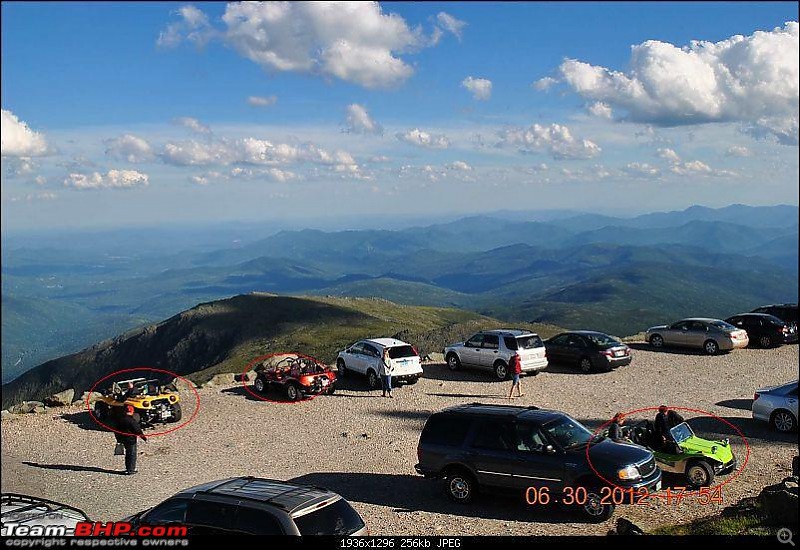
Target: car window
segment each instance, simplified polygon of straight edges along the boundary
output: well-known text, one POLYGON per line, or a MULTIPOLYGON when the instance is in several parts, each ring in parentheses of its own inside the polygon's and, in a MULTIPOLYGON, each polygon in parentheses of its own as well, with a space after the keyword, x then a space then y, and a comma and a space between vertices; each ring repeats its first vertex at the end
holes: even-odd
POLYGON ((517 343, 515 338, 514 337, 504 336, 503 339, 504 344, 507 350, 517 351, 517 343))
POLYGON ((483 341, 482 347, 489 349, 499 349, 499 335, 485 335, 483 341))
POLYGON ((720 320, 710 321, 709 325, 718 329, 725 330, 731 330, 735 328, 735 327, 728 323, 720 320))
POLYGON ((340 499, 335 502, 306 514, 293 518, 301 535, 349 535, 362 529, 365 525, 361 517, 346 500, 340 499))
POLYGON ((279 520, 267 511, 243 506, 240 506, 236 514, 235 524, 234 529, 238 532, 256 535, 278 535, 285 534, 279 520))
POLYGON ((568 335, 562 335, 564 334, 551 338, 550 343, 561 346, 562 345, 566 345, 568 337, 568 335))
POLYGON ((570 417, 564 415, 556 418, 543 425, 543 430, 563 448, 585 444, 591 440, 593 435, 588 429, 570 417))
POLYGON ((364 344, 364 354, 368 356, 375 357, 379 357, 380 355, 378 348, 370 344, 364 344))
POLYGON ((237 506, 233 504, 212 501, 196 500, 192 500, 189 504, 186 516, 186 523, 193 526, 209 527, 223 529, 230 529, 233 524, 233 520, 237 506))
POLYGON ((676 330, 687 330, 689 327, 690 323, 685 321, 681 321, 674 324, 670 327, 671 329, 676 330))
POLYGON ((539 336, 534 334, 535 335, 522 336, 516 338, 517 342, 517 349, 522 350, 527 350, 531 349, 540 348, 544 346, 544 344, 542 340, 539 336))
POLYGON ((742 317, 732 317, 727 320, 727 322, 733 325, 738 326, 740 327, 745 325, 746 323, 746 318, 742 317))
POLYGON ((596 345, 601 347, 621 345, 620 341, 615 339, 608 335, 600 333, 595 334, 591 334, 586 336, 590 341, 596 345))
POLYGON ((144 521, 149 524, 184 523, 185 517, 189 501, 185 499, 171 499, 166 501, 154 508, 143 517, 144 521))
POLYGON ((514 426, 511 421, 504 419, 487 419, 481 421, 477 427, 477 431, 472 443, 472 447, 490 450, 513 450, 517 448, 516 435, 514 426))
POLYGON ((476 334, 466 341, 466 346, 471 347, 480 347, 482 343, 484 336, 483 334, 476 334))
POLYGON ((471 421, 462 417, 443 415, 432 415, 426 423, 420 438, 420 442, 460 447, 463 443, 471 425, 471 421))
POLYGON ((357 343, 350 348, 350 353, 353 354, 361 354, 363 353, 364 345, 363 343, 357 343))
POLYGON ((402 345, 389 348, 389 357, 392 359, 414 357, 418 356, 417 351, 410 345, 402 345))
POLYGON ((521 451, 536 452, 544 452, 547 442, 546 438, 536 426, 528 423, 519 423, 517 426, 517 449, 521 451))
POLYGON ((570 335, 568 339, 568 344, 570 347, 581 348, 586 348, 587 344, 581 336, 577 335, 570 335))
POLYGON ((708 328, 706 324, 702 322, 698 321, 694 321, 690 323, 689 330, 694 331, 701 332, 705 332, 708 328))

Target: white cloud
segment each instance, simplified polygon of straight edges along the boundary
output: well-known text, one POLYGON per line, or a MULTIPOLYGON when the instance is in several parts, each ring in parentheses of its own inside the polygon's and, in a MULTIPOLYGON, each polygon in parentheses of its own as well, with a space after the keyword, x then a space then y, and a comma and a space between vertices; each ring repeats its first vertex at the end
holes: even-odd
POLYGON ((639 177, 644 176, 656 176, 660 174, 660 170, 658 168, 646 163, 632 162, 625 165, 622 169, 622 171, 630 175, 639 177))
POLYGON ((599 118, 611 119, 613 114, 613 110, 607 103, 601 102, 595 102, 588 106, 588 112, 592 115, 599 118))
POLYGON ((534 124, 528 128, 512 127, 497 132, 500 139, 498 146, 515 147, 524 152, 546 152, 556 159, 582 159, 591 158, 599 155, 602 150, 597 144, 587 139, 577 138, 571 134, 570 130, 565 126, 557 124, 544 125, 534 124))
POLYGON ((475 78, 469 76, 461 82, 461 86, 467 89, 472 94, 474 99, 479 100, 486 100, 490 99, 492 90, 492 83, 490 80, 482 78, 475 78))
POLYGON ((371 118, 365 107, 354 102, 346 107, 346 119, 345 124, 347 132, 359 134, 376 134, 380 135, 384 132, 381 125, 371 118))
POLYGON ((145 162, 154 159, 154 153, 152 147, 145 139, 130 134, 126 134, 116 138, 105 140, 106 149, 105 154, 110 157, 123 160, 132 163, 145 162))
POLYGON ((192 5, 184 5, 176 12, 180 19, 179 21, 169 25, 166 30, 161 32, 157 40, 157 45, 164 48, 175 47, 184 40, 191 42, 199 46, 203 45, 214 36, 214 32, 205 13, 192 5))
POLYGON ((250 106, 257 107, 267 107, 276 104, 277 100, 277 96, 272 95, 270 96, 248 96, 247 102, 250 106))
POLYGON ((750 149, 744 146, 732 145, 734 146, 729 147, 726 152, 726 156, 731 157, 747 157, 752 155, 750 149))
POLYGON ((57 194, 50 192, 41 192, 37 193, 33 193, 27 194, 21 197, 11 197, 9 202, 19 202, 23 201, 27 202, 46 201, 53 200, 57 199, 57 194))
POLYGON ((211 134, 211 129, 206 125, 197 119, 190 117, 181 117, 174 119, 174 123, 184 127, 195 133, 203 135, 211 134))
POLYGON ((557 79, 550 77, 544 77, 532 83, 532 87, 540 91, 544 91, 548 90, 558 83, 557 79))
POLYGON ((397 139, 412 145, 425 148, 438 149, 444 149, 450 147, 450 141, 445 135, 429 133, 418 128, 414 128, 404 133, 400 133, 396 134, 397 139))
POLYGON ((11 178, 18 178, 30 175, 36 170, 36 164, 31 157, 9 157, 3 159, 3 163, 6 168, 6 175, 11 178))
MULTIPOLYGON (((586 99, 603 102, 626 111, 630 120, 665 125, 693 124, 709 122, 741 122, 749 125, 748 130, 757 135, 772 135, 784 144, 797 144, 798 128, 798 91, 800 78, 798 68, 798 22, 787 22, 784 27, 768 31, 758 31, 748 36, 736 35, 720 42, 692 41, 689 46, 680 48, 668 43, 652 40, 633 46, 629 72, 625 73, 571 59, 565 60, 558 69, 559 80, 586 99)), ((553 81, 544 79, 539 81, 545 88, 553 81)))
POLYGON ((43 135, 30 129, 26 123, 20 119, 10 111, 4 109, 1 111, 2 131, 0 138, 0 153, 2 156, 15 157, 31 157, 45 155, 48 151, 48 145, 43 135))
POLYGON ((674 173, 680 175, 696 175, 700 174, 711 175, 713 171, 710 166, 703 162, 698 160, 695 160, 677 164, 671 167, 670 170, 674 173))
POLYGON ((656 155, 660 158, 664 159, 671 163, 679 163, 681 160, 680 156, 671 148, 660 148, 656 150, 656 155))
POLYGON ((97 172, 89 173, 91 174, 70 173, 64 181, 64 186, 80 189, 109 189, 132 188, 140 186, 146 186, 150 183, 148 175, 134 170, 119 170, 113 169, 104 174, 97 172))
POLYGON ((446 166, 450 169, 458 171, 471 171, 473 170, 472 166, 463 161, 455 161, 446 166))
POLYGON ((444 30, 451 33, 460 40, 462 39, 463 30, 467 23, 445 12, 441 12, 436 15, 436 20, 439 26, 444 30))

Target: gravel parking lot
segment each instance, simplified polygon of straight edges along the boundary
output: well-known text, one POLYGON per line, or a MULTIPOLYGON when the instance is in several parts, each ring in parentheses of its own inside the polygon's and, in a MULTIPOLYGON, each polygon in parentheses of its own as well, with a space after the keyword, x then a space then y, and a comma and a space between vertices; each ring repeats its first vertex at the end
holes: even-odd
MULTIPOLYGON (((115 520, 157 503, 185 487, 224 477, 250 475, 325 485, 349 499, 366 520, 372 534, 513 535, 605 534, 613 522, 597 525, 585 523, 578 514, 554 508, 535 508, 517 500, 488 494, 467 507, 449 503, 438 483, 414 474, 418 436, 428 414, 446 407, 468 402, 504 402, 510 383, 493 381, 488 373, 472 371, 449 372, 443 364, 425 365, 425 378, 414 386, 402 386, 391 400, 367 390, 364 380, 349 378, 338 393, 295 404, 263 402, 252 397, 239 386, 200 389, 201 407, 196 420, 176 432, 140 444, 139 475, 121 476, 122 458, 113 456, 114 437, 98 429, 82 408, 50 409, 48 414, 17 416, 2 421, 2 491, 32 494, 77 505, 93 519, 115 520)), ((733 423, 746 435, 751 451, 741 475, 723 488, 725 505, 756 494, 764 485, 779 481, 791 471, 791 457, 797 454, 797 434, 781 435, 749 418, 753 390, 798 378, 798 349, 797 345, 768 350, 750 349, 714 357, 679 351, 654 352, 634 343, 634 364, 609 373, 589 375, 556 364, 536 378, 523 378, 524 397, 513 403, 563 410, 594 429, 618 412, 665 404, 706 410, 733 423)), ((618 507, 615 517, 624 516, 647 529, 714 513, 720 504, 700 505, 694 498, 675 505, 659 501, 618 507)), ((729 425, 687 413, 687 418, 700 436, 715 438, 730 437, 741 466, 746 448, 729 425)), ((193 412, 189 390, 184 416, 193 412)))

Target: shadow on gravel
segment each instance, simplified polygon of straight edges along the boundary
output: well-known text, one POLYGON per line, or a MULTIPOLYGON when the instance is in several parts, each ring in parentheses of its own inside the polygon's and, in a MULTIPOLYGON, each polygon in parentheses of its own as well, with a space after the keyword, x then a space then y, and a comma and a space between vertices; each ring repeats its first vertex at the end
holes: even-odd
POLYGON ((431 380, 448 381, 480 382, 485 383, 503 383, 508 381, 503 381, 497 380, 493 372, 489 369, 483 369, 461 368, 452 372, 444 363, 424 364, 424 377, 431 380))
MULTIPOLYGON (((224 394, 242 396, 251 401, 266 402, 285 403, 289 404, 296 403, 286 398, 285 394, 277 389, 270 390, 263 394, 263 400, 256 397, 242 386, 237 384, 237 386, 220 390, 224 394)), ((324 395, 314 397, 319 397, 327 398, 330 396, 324 395)), ((251 392, 258 394, 255 390, 251 388, 251 392)), ((307 400, 311 398, 308 397, 302 400, 307 400)))
POLYGON ((714 405, 733 409, 750 411, 752 408, 753 399, 731 399, 718 402, 714 405))
POLYGON ((61 415, 62 418, 69 423, 73 424, 82 429, 89 431, 95 431, 106 432, 110 431, 98 424, 92 417, 88 411, 84 411, 76 413, 70 413, 61 415))
POLYGON ((502 399, 507 401, 507 394, 471 394, 449 393, 428 393, 425 395, 440 397, 462 398, 475 399, 502 399))
POLYGON ((22 461, 23 464, 34 467, 43 469, 67 471, 82 472, 91 472, 112 474, 119 475, 123 475, 126 473, 122 470, 111 470, 103 468, 91 466, 72 465, 60 464, 43 464, 26 461, 22 461))
MULTIPOLYGON (((775 431, 768 423, 759 421, 749 418, 720 416, 739 428, 752 446, 757 445, 775 443, 792 443, 797 444, 797 432, 785 434, 775 431)), ((713 418, 705 416, 701 416, 687 420, 693 430, 703 437, 709 439, 718 439, 728 436, 732 441, 739 438, 739 434, 728 425, 713 418)))
POLYGON ((441 482, 425 479, 420 476, 414 476, 393 474, 325 472, 308 474, 289 480, 296 483, 323 486, 341 495, 349 501, 384 506, 398 513, 419 511, 465 517, 512 521, 528 521, 546 523, 573 523, 583 521, 580 513, 555 506, 535 507, 526 504, 522 495, 516 497, 482 493, 473 503, 467 506, 450 502, 445 495, 441 482))
MULTIPOLYGON (((700 349, 677 347, 670 347, 654 348, 650 345, 646 343, 629 343, 628 345, 631 349, 641 351, 647 351, 657 353, 683 355, 706 356, 706 354, 700 349)), ((719 355, 723 355, 729 352, 723 352, 719 355)))

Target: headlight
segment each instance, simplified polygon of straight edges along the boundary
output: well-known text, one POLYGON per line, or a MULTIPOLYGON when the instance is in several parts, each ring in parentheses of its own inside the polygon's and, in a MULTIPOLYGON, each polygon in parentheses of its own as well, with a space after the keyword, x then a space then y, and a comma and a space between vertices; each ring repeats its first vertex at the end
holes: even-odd
POLYGON ((142 406, 146 408, 147 407, 149 407, 150 403, 149 401, 143 401, 142 404, 142 406))
POLYGON ((716 445, 715 445, 711 447, 711 453, 714 454, 716 453, 717 449, 718 449, 716 445))
POLYGON ((640 479, 641 475, 635 465, 631 465, 622 469, 617 472, 619 479, 628 481, 640 479))
POLYGON ((726 437, 723 441, 724 446, 726 446, 726 447, 730 445, 730 440, 727 438, 726 437))

